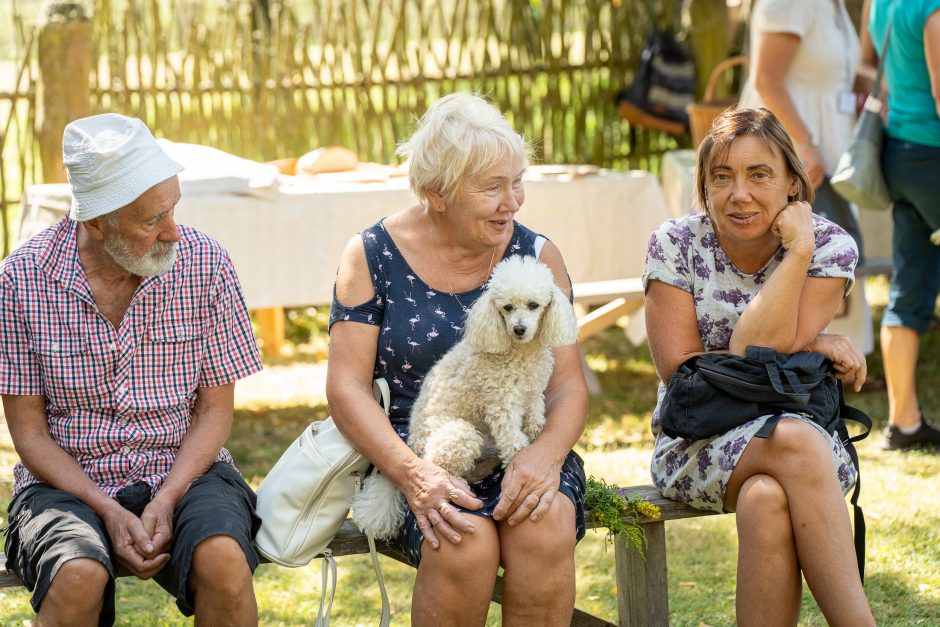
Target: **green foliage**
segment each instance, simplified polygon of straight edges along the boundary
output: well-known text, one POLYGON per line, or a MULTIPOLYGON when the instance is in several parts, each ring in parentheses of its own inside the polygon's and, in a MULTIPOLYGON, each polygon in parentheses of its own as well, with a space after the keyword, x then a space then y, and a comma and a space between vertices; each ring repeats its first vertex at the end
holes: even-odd
POLYGON ((660 508, 642 499, 632 497, 616 485, 607 483, 603 478, 597 480, 593 475, 588 478, 586 485, 585 507, 591 511, 594 519, 608 529, 605 539, 608 544, 613 542, 615 536, 623 533, 633 548, 645 556, 647 543, 644 531, 638 522, 641 515, 654 519, 660 519, 660 508))
POLYGON ((297 345, 309 344, 314 338, 323 338, 328 330, 329 306, 323 307, 309 307, 286 309, 285 314, 286 319, 285 330, 285 337, 288 342, 297 345))

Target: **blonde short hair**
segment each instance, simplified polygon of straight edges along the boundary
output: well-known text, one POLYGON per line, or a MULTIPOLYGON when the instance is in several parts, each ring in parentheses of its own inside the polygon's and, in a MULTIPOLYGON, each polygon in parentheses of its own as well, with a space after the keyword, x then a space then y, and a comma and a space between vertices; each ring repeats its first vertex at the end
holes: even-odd
POLYGON ((707 201, 706 186, 708 173, 715 160, 725 156, 734 140, 742 136, 752 135, 761 139, 765 145, 775 152, 782 154, 789 172, 799 180, 799 189, 793 200, 812 202, 815 192, 798 154, 789 135, 775 115, 768 110, 762 109, 728 109, 717 117, 699 147, 696 162, 694 195, 697 207, 705 210, 707 201))
POLYGON ((516 133, 502 114, 481 96, 465 93, 454 93, 441 98, 432 104, 418 122, 418 128, 412 136, 398 147, 396 154, 409 158, 409 182, 412 190, 426 208, 428 192, 440 194, 448 203, 455 202, 462 181, 490 168, 508 153, 515 155, 526 165, 529 161, 530 147, 520 134, 516 133))

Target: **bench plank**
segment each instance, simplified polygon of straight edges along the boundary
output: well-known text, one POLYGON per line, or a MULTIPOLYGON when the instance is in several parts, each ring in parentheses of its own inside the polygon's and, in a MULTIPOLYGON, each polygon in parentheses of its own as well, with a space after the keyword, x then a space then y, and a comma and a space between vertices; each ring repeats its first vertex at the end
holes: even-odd
POLYGON ((572 287, 574 294, 574 302, 578 304, 591 305, 605 304, 619 298, 634 301, 638 300, 642 302, 644 298, 644 290, 640 278, 623 279, 576 283, 572 287))
MULTIPOLYGON (((668 625, 668 590, 665 535, 665 521, 712 515, 716 512, 698 510, 662 497, 658 489, 651 485, 629 487, 625 489, 630 497, 642 498, 658 506, 661 511, 661 519, 655 520, 642 516, 637 521, 644 526, 648 544, 645 558, 632 549, 623 537, 614 538, 619 624, 624 627, 632 627, 668 625)), ((369 553, 368 544, 365 537, 351 519, 347 519, 328 548, 335 557, 369 553)), ((609 627, 611 623, 576 609, 571 624, 578 627, 609 627)), ((0 588, 23 585, 12 572, 6 571, 6 556, 0 552, 0 588)), ((407 563, 404 557, 391 549, 384 542, 376 542, 378 552, 403 563, 407 563)), ((587 529, 603 528, 588 510, 584 515, 587 529)), ((500 602, 502 581, 500 576, 494 590, 493 601, 500 602)))

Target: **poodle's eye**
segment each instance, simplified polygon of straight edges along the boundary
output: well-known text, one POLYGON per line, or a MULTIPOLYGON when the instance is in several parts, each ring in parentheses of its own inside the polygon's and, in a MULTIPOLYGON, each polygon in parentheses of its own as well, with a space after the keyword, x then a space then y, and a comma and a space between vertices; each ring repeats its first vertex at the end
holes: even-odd
POLYGON ((507 304, 503 306, 504 311, 509 312, 513 311, 514 307, 511 304, 507 304))
POLYGON ((539 307, 538 303, 534 302, 535 301, 530 301, 527 306, 529 310, 535 310, 539 307))

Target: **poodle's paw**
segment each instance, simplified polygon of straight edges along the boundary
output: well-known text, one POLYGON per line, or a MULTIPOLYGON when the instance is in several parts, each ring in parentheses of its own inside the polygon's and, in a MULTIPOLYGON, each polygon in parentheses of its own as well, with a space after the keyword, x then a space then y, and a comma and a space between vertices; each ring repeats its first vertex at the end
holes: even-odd
POLYGON ((353 520, 365 534, 381 540, 387 540, 394 536, 403 523, 406 514, 407 504, 403 496, 393 484, 379 473, 375 473, 366 479, 360 492, 356 494, 352 501, 353 520))
POLYGON ((484 440, 479 431, 466 421, 456 419, 440 425, 427 439, 424 447, 425 457, 455 476, 466 477, 474 468, 476 460, 483 448, 484 440))
POLYGON ((544 416, 537 419, 529 419, 524 421, 522 429, 530 442, 538 438, 543 429, 545 421, 544 416))

